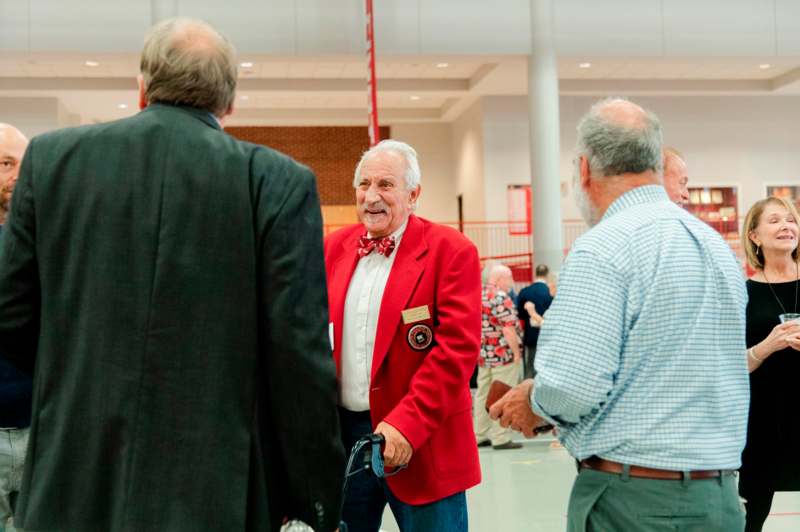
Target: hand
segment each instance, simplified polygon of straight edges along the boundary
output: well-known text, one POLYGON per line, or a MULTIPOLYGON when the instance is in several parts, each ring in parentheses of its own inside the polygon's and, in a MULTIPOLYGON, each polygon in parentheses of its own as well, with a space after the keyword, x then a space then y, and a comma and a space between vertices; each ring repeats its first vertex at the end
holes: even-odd
POLYGON ((765 359, 773 353, 789 347, 800 350, 800 340, 797 339, 800 337, 800 323, 796 322, 788 322, 775 326, 765 340, 754 346, 756 356, 761 359, 765 359), (799 347, 794 347, 790 342, 796 343, 799 347))
POLYGON ((794 336, 790 336, 786 338, 786 341, 789 347, 797 351, 800 351, 800 336, 796 335, 794 336))
POLYGON ((526 438, 536 437, 535 429, 540 426, 546 425, 547 421, 532 412, 530 404, 530 394, 533 387, 533 379, 526 379, 519 385, 509 391, 490 408, 489 414, 492 419, 499 420, 501 426, 510 427, 516 431, 522 432, 526 438))
POLYGON ((413 448, 406 438, 393 426, 381 420, 375 429, 375 433, 383 435, 385 439, 384 454, 383 452, 384 461, 384 465, 388 467, 397 467, 407 465, 411 458, 413 453, 413 448))
POLYGON ((531 302, 526 302, 524 305, 524 309, 528 312, 529 316, 529 322, 531 327, 540 327, 543 321, 543 317, 536 312, 535 305, 531 302))

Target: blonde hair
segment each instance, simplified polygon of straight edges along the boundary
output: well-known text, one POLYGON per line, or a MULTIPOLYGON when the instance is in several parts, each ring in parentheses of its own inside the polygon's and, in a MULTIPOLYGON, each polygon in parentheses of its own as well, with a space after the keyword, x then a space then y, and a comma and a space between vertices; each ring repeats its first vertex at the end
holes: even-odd
MULTIPOLYGON (((746 215, 742 232, 742 247, 745 253, 746 259, 749 265, 756 270, 763 270, 764 266, 764 261, 763 254, 755 243, 751 240, 750 236, 758 226, 762 215, 767 206, 771 204, 782 206, 793 216, 796 222, 800 223, 800 217, 794 203, 784 198, 774 197, 769 197, 758 201, 750 208, 746 215)), ((798 250, 796 247, 792 253, 793 259, 798 263, 798 250)))
POLYGON ((237 81, 237 66, 235 60, 235 51, 230 41, 205 22, 183 18, 174 18, 157 24, 147 36, 141 56, 140 68, 145 88, 145 96, 148 102, 188 106, 206 110, 220 117, 225 115, 233 104, 237 81))

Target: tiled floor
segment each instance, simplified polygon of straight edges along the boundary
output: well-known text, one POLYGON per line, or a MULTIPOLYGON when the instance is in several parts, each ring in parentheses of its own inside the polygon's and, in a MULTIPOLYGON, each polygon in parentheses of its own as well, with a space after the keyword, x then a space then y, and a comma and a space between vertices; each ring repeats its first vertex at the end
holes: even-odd
MULTIPOLYGON (((575 473, 574 462, 562 448, 551 445, 553 439, 541 437, 531 441, 524 441, 524 449, 517 450, 495 451, 491 449, 481 449, 480 455, 483 472, 483 482, 467 493, 471 532, 561 532, 565 530, 567 501, 575 473)), ((775 498, 771 513, 763 532, 800 532, 800 493, 778 493, 775 498)), ((385 532, 395 532, 399 530, 387 507, 382 527, 385 532)))

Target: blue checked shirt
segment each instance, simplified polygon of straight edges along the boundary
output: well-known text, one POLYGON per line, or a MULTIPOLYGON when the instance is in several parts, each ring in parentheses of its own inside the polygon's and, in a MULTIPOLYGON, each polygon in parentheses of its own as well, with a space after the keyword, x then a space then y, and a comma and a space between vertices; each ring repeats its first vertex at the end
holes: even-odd
POLYGON ((561 271, 557 295, 543 324, 535 361, 537 374, 531 400, 535 411, 557 425, 562 443, 577 460, 595 455, 621 463, 673 470, 738 469, 745 441, 749 401, 749 383, 745 350, 745 310, 747 298, 742 271, 728 245, 710 227, 669 201, 662 186, 642 186, 623 194, 608 209, 599 224, 577 240, 561 271))

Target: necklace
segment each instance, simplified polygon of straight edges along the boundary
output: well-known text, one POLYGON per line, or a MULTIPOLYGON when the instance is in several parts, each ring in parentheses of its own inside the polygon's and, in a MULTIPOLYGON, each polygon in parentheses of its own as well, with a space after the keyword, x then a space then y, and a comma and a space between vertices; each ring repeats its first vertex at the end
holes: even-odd
MULTIPOLYGON (((796 262, 795 292, 794 313, 797 313, 798 293, 798 286, 800 283, 800 263, 796 262)), ((766 267, 762 271, 762 272, 767 283, 773 295, 784 314, 788 314, 784 306, 774 290, 766 274, 766 267)))

